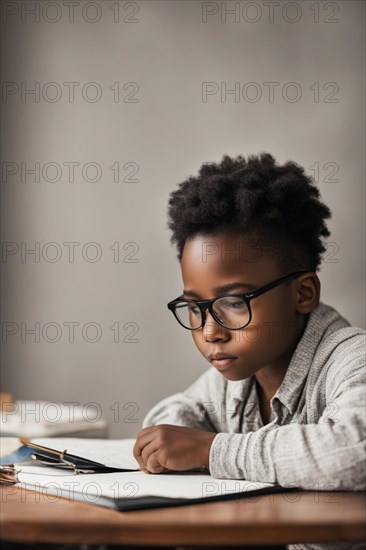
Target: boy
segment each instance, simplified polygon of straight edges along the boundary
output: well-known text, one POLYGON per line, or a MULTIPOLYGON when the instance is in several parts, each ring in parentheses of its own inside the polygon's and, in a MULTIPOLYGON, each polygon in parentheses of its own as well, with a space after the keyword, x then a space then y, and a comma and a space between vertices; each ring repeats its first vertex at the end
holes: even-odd
POLYGON ((154 406, 144 418, 134 446, 134 455, 143 471, 156 474, 171 470, 207 469, 212 477, 269 482, 311 490, 365 490, 365 396, 365 330, 354 327, 332 307, 320 301, 320 283, 317 274, 325 248, 321 238, 330 235, 324 220, 331 217, 330 209, 319 200, 320 194, 302 167, 291 161, 279 166, 271 155, 266 153, 246 158, 224 156, 220 164, 202 164, 197 177, 190 177, 171 193, 169 204, 169 227, 173 233, 171 241, 177 245, 184 286, 183 294, 168 304, 177 321, 191 332, 195 345, 212 366, 184 391, 165 398, 154 406))

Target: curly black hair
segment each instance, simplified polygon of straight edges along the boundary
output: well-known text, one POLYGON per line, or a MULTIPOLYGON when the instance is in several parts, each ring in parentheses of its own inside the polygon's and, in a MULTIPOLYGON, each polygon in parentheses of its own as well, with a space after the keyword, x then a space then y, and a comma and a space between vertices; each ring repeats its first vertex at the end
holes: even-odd
POLYGON ((224 154, 221 163, 203 163, 197 176, 191 176, 178 185, 178 189, 170 193, 168 211, 168 227, 173 233, 169 241, 176 244, 178 251, 177 259, 181 262, 186 239, 197 235, 210 236, 229 231, 244 233, 254 246, 270 248, 274 260, 283 271, 302 269, 315 272, 319 269, 322 254, 326 249, 321 239, 330 235, 324 220, 331 217, 331 210, 319 200, 320 194, 311 177, 306 175, 303 168, 294 161, 289 161, 279 166, 272 155, 268 153, 261 153, 257 155, 248 155, 247 160, 241 155, 234 158, 224 154))

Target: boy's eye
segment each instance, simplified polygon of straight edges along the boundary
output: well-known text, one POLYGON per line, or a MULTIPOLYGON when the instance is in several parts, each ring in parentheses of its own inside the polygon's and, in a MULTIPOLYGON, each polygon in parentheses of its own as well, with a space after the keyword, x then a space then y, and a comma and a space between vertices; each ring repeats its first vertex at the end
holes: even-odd
POLYGON ((241 310, 247 307, 243 299, 236 297, 225 297, 227 298, 222 298, 218 300, 215 304, 216 308, 231 310, 236 310, 234 311, 241 310))
POLYGON ((189 313, 196 315, 199 315, 200 313, 200 311, 198 307, 194 304, 189 304, 187 305, 189 313))
POLYGON ((243 302, 241 299, 240 301, 234 302, 227 304, 227 306, 232 308, 235 309, 242 308, 243 306, 243 302))
POLYGON ((181 311, 179 312, 189 311, 187 312, 192 313, 196 314, 200 313, 199 307, 196 304, 188 302, 182 302, 178 304, 176 309, 179 310, 181 311))

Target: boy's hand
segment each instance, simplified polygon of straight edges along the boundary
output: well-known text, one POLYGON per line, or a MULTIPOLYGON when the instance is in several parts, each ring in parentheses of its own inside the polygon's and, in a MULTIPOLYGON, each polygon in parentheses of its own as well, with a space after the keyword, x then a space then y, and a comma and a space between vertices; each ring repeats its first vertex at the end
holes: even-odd
POLYGON ((133 454, 141 469, 147 473, 161 473, 167 470, 188 470, 198 468, 209 468, 209 454, 211 445, 214 438, 217 434, 214 432, 208 432, 196 429, 166 424, 162 424, 155 426, 147 427, 141 430, 138 434, 133 449, 133 454))

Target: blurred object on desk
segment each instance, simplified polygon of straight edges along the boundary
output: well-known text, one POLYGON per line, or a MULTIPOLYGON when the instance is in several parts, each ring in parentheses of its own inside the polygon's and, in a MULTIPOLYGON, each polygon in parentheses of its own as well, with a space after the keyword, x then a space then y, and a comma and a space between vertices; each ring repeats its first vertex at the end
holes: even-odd
POLYGON ((20 446, 19 438, 17 437, 0 437, 0 458, 6 456, 10 455, 16 451, 17 451, 20 446))
POLYGON ((5 437, 24 437, 28 438, 39 437, 56 437, 64 435, 71 437, 104 438, 108 438, 108 428, 107 423, 102 417, 101 407, 96 403, 89 403, 85 405, 73 402, 67 402, 63 403, 43 401, 12 400, 10 394, 2 394, 1 404, 0 419, 0 436, 5 437))
POLYGON ((0 411, 4 410, 11 411, 14 403, 13 402, 13 396, 9 393, 5 393, 1 392, 0 395, 0 411))

